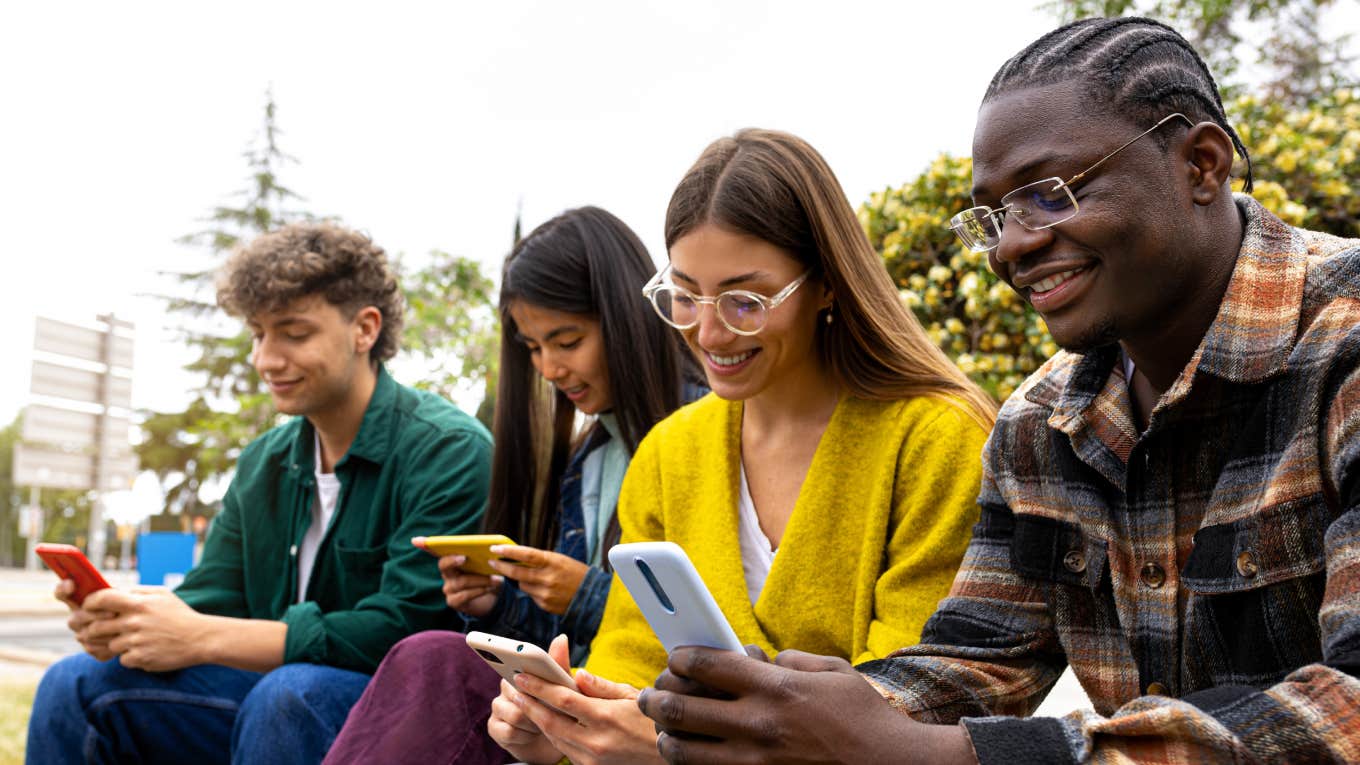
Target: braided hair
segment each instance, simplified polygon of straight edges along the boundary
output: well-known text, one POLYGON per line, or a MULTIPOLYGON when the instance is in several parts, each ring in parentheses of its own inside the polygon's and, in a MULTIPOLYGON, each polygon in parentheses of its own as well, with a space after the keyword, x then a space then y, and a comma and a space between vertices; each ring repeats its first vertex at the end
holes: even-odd
POLYGON ((1065 25, 1041 37, 1003 65, 989 85, 984 102, 1004 92, 1022 88, 1049 85, 1081 76, 1088 84, 1088 95, 1137 123, 1148 124, 1173 112, 1182 112, 1196 121, 1212 121, 1226 132, 1246 165, 1244 190, 1250 192, 1254 184, 1250 155, 1225 115, 1218 87, 1205 62, 1186 39, 1164 23, 1142 17, 1087 18, 1065 25))

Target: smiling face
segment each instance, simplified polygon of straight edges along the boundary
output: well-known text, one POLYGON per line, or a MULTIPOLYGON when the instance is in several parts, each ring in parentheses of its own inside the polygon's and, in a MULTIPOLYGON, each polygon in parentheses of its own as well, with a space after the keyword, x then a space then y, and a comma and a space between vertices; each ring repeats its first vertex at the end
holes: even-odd
MULTIPOLYGON (((810 278, 781 304, 767 313, 765 327, 755 336, 733 334, 717 317, 712 306, 703 306, 697 325, 682 332, 685 340, 703 366, 711 390, 726 400, 746 400, 780 385, 795 384, 807 374, 821 374, 815 345, 817 313, 831 303, 819 281, 810 278)), ((711 224, 702 225, 676 240, 670 249, 673 282, 697 295, 714 296, 726 290, 743 289, 772 297, 807 270, 793 255, 770 243, 711 224)))
POLYGON ((567 397, 578 410, 591 416, 612 409, 613 405, 603 338, 599 319, 588 315, 571 313, 542 307, 520 300, 510 302, 509 312, 515 324, 515 339, 525 345, 536 370, 567 397))
POLYGON ((256 313, 246 321, 253 338, 251 362, 268 387, 276 409, 285 414, 309 416, 321 415, 343 408, 360 389, 356 382, 361 374, 371 368, 369 352, 376 341, 381 324, 381 315, 375 307, 365 307, 348 320, 340 309, 318 295, 297 299, 282 309, 256 313))
MULTIPOLYGON (((1177 182, 1181 165, 1176 152, 1149 135, 1125 149, 1072 188, 1080 209, 1076 217, 1047 229, 1030 231, 1008 216, 999 246, 988 255, 992 270, 1031 304, 1044 318, 1056 342, 1068 350, 1083 351, 1118 340, 1155 336, 1168 316, 1175 316, 1189 289, 1204 281, 1205 261, 1190 256, 1195 233, 1187 229, 1195 217, 1186 184, 1177 182)), ((974 203, 998 208, 1000 197, 1017 187, 1050 177, 1069 179, 1148 127, 1097 109, 1083 92, 1084 84, 1076 80, 1004 93, 986 102, 980 110, 973 144, 974 203)), ((1161 130, 1183 130, 1179 124, 1161 130)))

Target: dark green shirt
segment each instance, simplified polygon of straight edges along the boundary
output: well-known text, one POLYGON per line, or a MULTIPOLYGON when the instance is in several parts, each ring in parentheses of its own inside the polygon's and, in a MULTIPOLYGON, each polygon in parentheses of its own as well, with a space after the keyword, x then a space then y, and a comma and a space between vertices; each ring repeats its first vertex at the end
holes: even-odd
POLYGON ((413 536, 475 532, 488 494, 492 442, 482 424, 438 396, 399 385, 380 366, 377 382, 356 438, 334 471, 342 486, 332 522, 319 547, 304 600, 298 603, 298 551, 311 520, 311 507, 316 498, 313 426, 301 416, 264 434, 242 450, 236 472, 208 536, 201 561, 175 592, 197 611, 223 616, 284 621, 288 626, 284 654, 285 663, 306 662, 372 672, 393 643, 420 630, 457 628, 456 614, 445 606, 435 558, 410 544, 413 536))

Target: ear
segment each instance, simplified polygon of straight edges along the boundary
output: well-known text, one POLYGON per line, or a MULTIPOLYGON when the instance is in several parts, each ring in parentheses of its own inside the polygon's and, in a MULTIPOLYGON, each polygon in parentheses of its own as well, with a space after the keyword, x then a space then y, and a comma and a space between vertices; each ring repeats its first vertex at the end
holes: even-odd
POLYGON ((371 351, 379 336, 383 323, 381 311, 376 306, 365 306, 357 311, 352 321, 354 349, 356 353, 366 353, 371 351))
POLYGON ((1199 206, 1208 206, 1222 195, 1230 193, 1229 181, 1235 154, 1232 140, 1219 125, 1209 122, 1201 122, 1190 129, 1181 147, 1181 155, 1184 160, 1192 200, 1199 206))
POLYGON ((833 307, 834 303, 834 291, 827 280, 824 278, 820 280, 821 284, 821 295, 819 305, 819 310, 833 307))

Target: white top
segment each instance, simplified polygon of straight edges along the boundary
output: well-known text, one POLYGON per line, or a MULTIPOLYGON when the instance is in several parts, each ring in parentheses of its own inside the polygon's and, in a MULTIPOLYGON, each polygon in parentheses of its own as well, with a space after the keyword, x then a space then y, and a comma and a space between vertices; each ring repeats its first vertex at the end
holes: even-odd
POLYGON ((740 469, 739 504, 739 539, 745 579, 749 598, 753 605, 757 601, 769 574, 776 551, 772 548, 769 540, 761 528, 751 495, 743 463, 740 469))
POLYGON ((338 477, 332 472, 322 473, 322 456, 319 435, 315 435, 315 476, 317 487, 317 495, 312 505, 310 524, 304 536, 298 554, 298 603, 305 602, 308 584, 321 542, 336 510, 341 486, 338 477))

